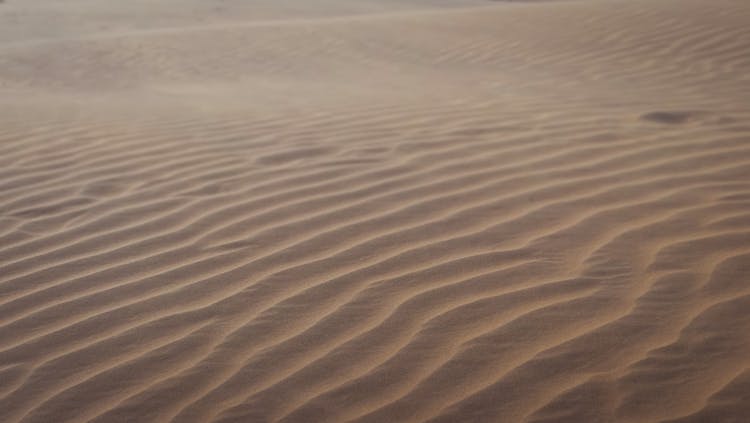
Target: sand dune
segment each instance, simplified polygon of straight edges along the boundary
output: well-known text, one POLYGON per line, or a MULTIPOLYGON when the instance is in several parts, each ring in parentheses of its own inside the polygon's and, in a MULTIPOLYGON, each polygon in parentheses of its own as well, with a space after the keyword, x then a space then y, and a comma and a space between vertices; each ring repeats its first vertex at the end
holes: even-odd
POLYGON ((528 2, 422 0, 197 2, 7 1, 0 6, 0 422, 15 422, 745 422, 750 414, 750 27, 750 4, 742 0, 595 0, 528 2))

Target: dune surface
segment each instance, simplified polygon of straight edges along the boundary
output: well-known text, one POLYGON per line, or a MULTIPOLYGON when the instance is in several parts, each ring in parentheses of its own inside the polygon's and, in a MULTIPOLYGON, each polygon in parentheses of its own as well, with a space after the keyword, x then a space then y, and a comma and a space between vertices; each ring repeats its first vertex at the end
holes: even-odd
POLYGON ((0 423, 123 422, 432 422, 597 422, 744 423, 750 416, 750 5, 746 0, 582 0, 560 1, 401 0, 176 0, 113 2, 86 0, 7 0, 0 5, 0 423))

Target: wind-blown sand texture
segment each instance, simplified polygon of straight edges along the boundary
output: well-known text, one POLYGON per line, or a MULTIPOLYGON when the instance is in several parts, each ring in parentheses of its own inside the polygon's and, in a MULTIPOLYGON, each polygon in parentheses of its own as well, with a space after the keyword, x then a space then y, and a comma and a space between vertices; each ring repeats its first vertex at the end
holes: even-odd
POLYGON ((527 2, 426 0, 100 1, 7 0, 0 7, 0 422, 302 422, 748 422, 750 418, 750 2, 743 0, 598 0, 527 2))

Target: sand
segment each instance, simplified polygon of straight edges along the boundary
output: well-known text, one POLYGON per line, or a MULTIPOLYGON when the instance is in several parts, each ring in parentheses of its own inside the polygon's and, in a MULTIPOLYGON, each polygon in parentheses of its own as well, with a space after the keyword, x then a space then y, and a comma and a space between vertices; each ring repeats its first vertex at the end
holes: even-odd
POLYGON ((49 423, 78 422, 373 422, 600 422, 745 423, 750 417, 750 4, 745 0, 594 0, 515 2, 467 0, 143 0, 124 2, 89 0, 7 0, 0 5, 0 422, 49 423))

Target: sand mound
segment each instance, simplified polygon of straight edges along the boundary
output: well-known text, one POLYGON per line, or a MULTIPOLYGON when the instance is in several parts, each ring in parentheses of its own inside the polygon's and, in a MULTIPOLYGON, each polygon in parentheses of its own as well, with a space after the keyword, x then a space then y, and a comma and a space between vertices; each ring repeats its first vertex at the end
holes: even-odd
POLYGON ((136 2, 119 5, 84 0, 5 2, 0 8, 0 416, 2 422, 661 422, 741 422, 750 414, 750 111, 750 3, 742 0, 585 0, 561 2, 342 1, 224 3, 209 9, 205 2, 136 2), (64 9, 74 12, 51 24, 64 9))

